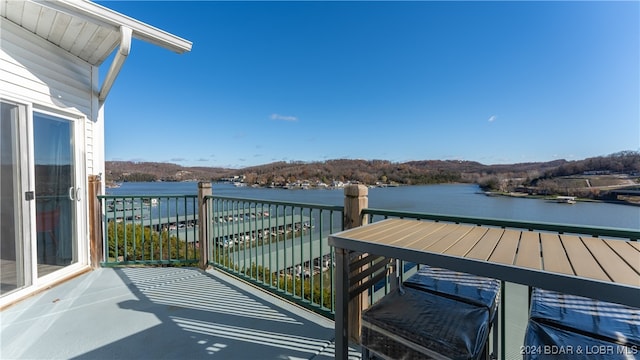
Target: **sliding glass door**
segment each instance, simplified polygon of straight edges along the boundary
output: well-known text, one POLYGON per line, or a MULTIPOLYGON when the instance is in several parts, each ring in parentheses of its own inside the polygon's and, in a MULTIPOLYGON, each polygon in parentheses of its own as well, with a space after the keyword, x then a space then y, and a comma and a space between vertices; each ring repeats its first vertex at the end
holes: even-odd
POLYGON ((25 139, 20 130, 26 126, 26 110, 24 106, 0 101, 0 297, 31 284, 30 283, 31 278, 28 257, 25 255, 29 254, 29 243, 25 232, 25 218, 28 217, 27 204, 22 196, 27 186, 26 178, 21 175, 24 169, 26 149, 25 139))
POLYGON ((74 121, 41 113, 33 112, 33 129, 35 172, 36 225, 37 233, 37 270, 38 276, 46 275, 63 267, 78 261, 76 221, 77 208, 81 195, 81 189, 76 185, 75 176, 74 121))
POLYGON ((82 180, 82 167, 77 147, 81 124, 79 120, 31 110, 29 105, 0 100, 0 298, 33 285, 39 286, 56 278, 55 272, 71 265, 79 263, 79 236, 83 228, 78 220, 83 208, 82 190, 78 185, 82 180))

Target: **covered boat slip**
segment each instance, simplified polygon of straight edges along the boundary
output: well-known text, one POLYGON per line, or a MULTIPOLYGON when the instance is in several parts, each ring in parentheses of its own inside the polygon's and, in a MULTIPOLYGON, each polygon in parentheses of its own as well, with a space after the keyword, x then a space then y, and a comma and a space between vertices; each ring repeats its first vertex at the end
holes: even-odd
POLYGON ((301 242, 300 238, 295 238, 263 245, 262 247, 254 247, 243 249, 236 249, 230 248, 227 250, 219 246, 216 250, 233 260, 237 260, 241 266, 252 265, 269 268, 272 272, 279 272, 284 271, 298 275, 308 276, 317 274, 328 269, 333 263, 331 259, 331 250, 327 238, 310 240, 305 239, 301 242))
MULTIPOLYGON (((298 214, 279 215, 275 216, 265 212, 258 213, 235 210, 233 211, 216 212, 212 218, 210 232, 215 244, 222 244, 229 245, 233 243, 241 243, 245 240, 254 240, 269 236, 274 237, 309 229, 313 226, 311 217, 298 214)), ((149 211, 135 210, 126 211, 116 210, 106 211, 104 217, 107 222, 124 222, 148 227, 155 231, 166 231, 182 240, 190 241, 198 241, 198 214, 177 215, 173 216, 152 215, 149 211)))
MULTIPOLYGON (((292 218, 291 216, 280 216, 278 217, 272 217, 263 221, 249 221, 232 224, 213 223, 209 230, 209 234, 213 240, 215 245, 220 245, 233 247, 236 244, 242 244, 249 241, 254 242, 270 237, 274 239, 285 236, 292 233, 299 234, 300 230, 305 231, 309 230, 312 225, 310 225, 311 218, 306 216, 296 216, 292 218)), ((149 226, 156 231, 167 231, 172 235, 189 242, 198 241, 198 236, 197 215, 180 216, 158 219, 148 222, 141 221, 140 224, 144 226, 149 226)))
MULTIPOLYGON (((329 245, 336 247, 336 335, 338 348, 347 349, 350 322, 348 302, 355 296, 354 284, 350 284, 350 278, 357 278, 358 266, 349 263, 360 254, 376 255, 498 279, 514 283, 640 308, 640 245, 637 241, 557 233, 429 221, 388 219, 335 234, 329 237, 329 245)), ((338 352, 337 358, 345 358, 346 354, 338 352)))

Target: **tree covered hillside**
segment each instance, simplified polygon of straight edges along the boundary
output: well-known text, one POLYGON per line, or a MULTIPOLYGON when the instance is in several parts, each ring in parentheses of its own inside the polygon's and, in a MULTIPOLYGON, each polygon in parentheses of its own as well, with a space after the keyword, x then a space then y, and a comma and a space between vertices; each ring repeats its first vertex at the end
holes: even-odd
POLYGON ((106 178, 107 182, 141 181, 183 181, 190 180, 217 181, 235 176, 250 185, 256 184, 261 186, 280 185, 302 181, 331 183, 332 181, 355 182, 366 184, 387 183, 394 183, 407 185, 456 182, 477 183, 488 189, 511 190, 521 186, 534 187, 555 178, 577 175, 600 174, 625 174, 633 176, 640 174, 640 151, 624 151, 614 154, 574 161, 558 160, 546 162, 488 165, 470 161, 448 160, 427 160, 396 163, 385 160, 364 160, 340 159, 317 162, 284 161, 238 169, 199 167, 186 167, 169 163, 107 161, 106 166, 107 171, 106 178))

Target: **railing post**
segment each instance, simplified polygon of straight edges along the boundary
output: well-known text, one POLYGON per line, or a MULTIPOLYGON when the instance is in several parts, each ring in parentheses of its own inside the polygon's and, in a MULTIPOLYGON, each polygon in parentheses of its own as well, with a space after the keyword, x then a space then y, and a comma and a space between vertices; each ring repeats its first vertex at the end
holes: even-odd
MULTIPOLYGON (((367 223, 368 219, 362 215, 362 210, 368 207, 368 188, 363 185, 347 185, 344 190, 345 197, 344 204, 344 226, 345 230, 361 226, 367 223)), ((368 303, 365 299, 364 292, 351 299, 348 306, 347 333, 350 340, 360 344, 361 315, 368 303)), ((344 265, 346 269, 347 273, 349 273, 349 261, 344 265)), ((362 271, 367 267, 361 267, 358 272, 362 271)), ((349 288, 355 284, 349 284, 349 288)), ((339 277, 344 274, 338 274, 339 277)), ((349 278, 349 274, 345 275, 349 278)), ((340 349, 335 350, 340 352, 340 349)))
POLYGON ((200 268, 207 269, 209 261, 209 249, 208 232, 207 232, 209 220, 207 205, 204 197, 212 195, 212 187, 210 182, 198 182, 198 232, 199 236, 198 241, 200 252, 200 268))
POLYGON ((103 257, 102 220, 101 204, 98 198, 101 193, 101 179, 99 175, 89 175, 88 180, 88 204, 89 226, 89 238, 90 264, 92 268, 96 268, 100 266, 100 263, 103 257))
POLYGON ((367 219, 362 217, 362 210, 368 207, 368 188, 363 185, 347 185, 344 189, 345 200, 344 205, 344 226, 345 230, 357 227, 367 223, 367 219))

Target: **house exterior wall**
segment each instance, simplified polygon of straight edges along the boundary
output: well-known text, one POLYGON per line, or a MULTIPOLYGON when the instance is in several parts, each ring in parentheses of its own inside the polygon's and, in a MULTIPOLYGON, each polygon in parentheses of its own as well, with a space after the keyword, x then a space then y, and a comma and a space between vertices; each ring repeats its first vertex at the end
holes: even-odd
POLYGON ((97 100, 98 86, 98 68, 74 56, 51 43, 3 18, 0 18, 0 32, 1 36, 0 57, 0 95, 7 96, 33 105, 34 109, 58 111, 62 114, 80 119, 83 124, 77 128, 84 133, 84 145, 81 150, 84 155, 87 175, 104 173, 104 125, 101 106, 97 100))
MULTIPOLYGON (((84 61, 46 40, 5 19, 0 16, 0 99, 23 104, 28 110, 45 112, 73 120, 75 133, 74 138, 75 143, 76 187, 81 188, 80 203, 76 214, 78 237, 78 262, 66 267, 50 276, 36 279, 34 283, 23 289, 0 298, 0 308, 30 294, 87 269, 89 265, 89 225, 87 196, 88 176, 104 173, 104 126, 102 105, 98 100, 98 68, 84 61)), ((31 233, 35 232, 34 217, 31 217, 31 233)), ((29 183, 33 184, 33 174, 20 174, 30 178, 29 183)), ((26 130, 28 134, 32 134, 32 130, 26 130)))

